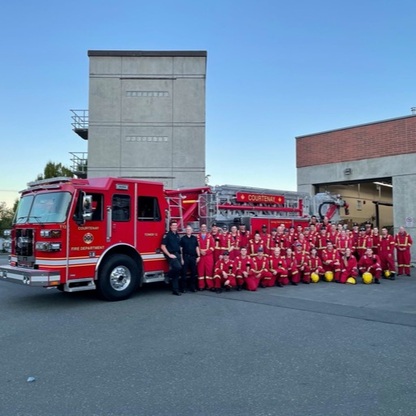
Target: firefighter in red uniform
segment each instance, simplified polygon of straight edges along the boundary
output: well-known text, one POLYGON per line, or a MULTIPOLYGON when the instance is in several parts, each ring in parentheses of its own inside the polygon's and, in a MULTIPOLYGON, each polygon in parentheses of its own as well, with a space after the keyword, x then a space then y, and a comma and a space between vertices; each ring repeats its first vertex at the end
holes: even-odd
POLYGON ((214 263, 214 258, 213 254, 215 246, 215 242, 212 236, 207 231, 207 225, 202 223, 201 228, 201 232, 197 236, 201 256, 197 266, 198 272, 198 288, 202 291, 205 287, 209 289, 214 289, 213 279, 214 263))
POLYGON ((315 246, 317 249, 318 256, 322 259, 322 255, 324 250, 326 249, 327 245, 328 238, 327 237, 327 233, 325 228, 321 228, 321 229, 319 233, 316 238, 315 245, 315 246))
POLYGON ((382 272, 390 272, 390 277, 389 275, 390 280, 395 280, 395 267, 394 254, 395 244, 394 237, 388 233, 387 228, 383 227, 381 231, 381 235, 379 241, 378 247, 379 249, 378 254, 380 258, 381 264, 382 272))
POLYGON ((283 235, 280 240, 280 246, 282 251, 282 255, 286 256, 287 249, 292 247, 292 245, 289 236, 289 229, 285 228, 284 227, 283 234, 283 235))
POLYGON ((358 263, 358 267, 361 274, 367 272, 371 273, 374 279, 374 283, 378 284, 380 283, 381 271, 382 271, 381 264, 379 256, 374 254, 371 247, 366 250, 365 254, 361 257, 358 263))
POLYGON ((244 283, 247 287, 248 280, 250 282, 255 278, 253 270, 254 266, 253 261, 251 257, 247 255, 247 248, 243 247, 240 251, 240 256, 237 257, 235 261, 235 273, 237 285, 237 290, 242 290, 244 283))
POLYGON ((281 248, 276 246, 269 261, 269 269, 272 275, 272 283, 274 279, 274 284, 279 287, 283 287, 283 285, 289 285, 288 272, 286 265, 286 261, 285 257, 281 255, 281 248))
MULTIPOLYGON (((246 225, 244 224, 240 224, 239 227, 238 235, 239 237, 238 242, 239 240, 239 249, 241 249, 243 247, 248 247, 250 238, 250 232, 246 229, 246 225)), ((239 255, 239 250, 237 254, 239 255)))
POLYGON ((341 269, 341 273, 339 283, 345 283, 349 277, 354 277, 355 279, 358 275, 357 259, 353 256, 351 247, 347 247, 344 254, 341 257, 340 265, 341 269))
POLYGON ((332 242, 334 246, 336 245, 336 241, 339 235, 339 232, 336 225, 335 224, 331 224, 330 230, 326 238, 332 242))
POLYGON ((214 259, 214 265, 219 260, 223 251, 221 247, 221 243, 220 239, 221 233, 219 228, 215 222, 211 226, 211 236, 213 237, 215 244, 214 253, 213 251, 214 259))
POLYGON ((374 227, 372 231, 372 245, 373 253, 375 254, 379 254, 379 248, 381 236, 380 236, 378 228, 374 227))
POLYGON ((217 293, 221 293, 223 286, 228 291, 236 287, 236 283, 234 265, 234 261, 230 260, 228 251, 224 251, 222 254, 222 259, 218 260, 215 265, 214 276, 214 288, 217 293))
MULTIPOLYGON (((260 232, 260 236, 263 241, 265 244, 265 248, 266 248, 268 244, 268 240, 269 240, 271 236, 267 231, 267 229, 268 229, 266 224, 263 224, 260 232)), ((270 254, 268 253, 265 251, 266 254, 270 254)))
POLYGON ((257 280, 257 285, 261 287, 270 287, 274 285, 274 279, 272 279, 272 275, 268 268, 268 260, 267 256, 265 256, 263 248, 259 248, 257 255, 253 259, 254 269, 253 269, 255 276, 257 280))
POLYGON ((365 224, 365 232, 368 237, 372 237, 373 236, 372 223, 370 221, 366 221, 365 224))
POLYGON ((342 230, 337 237, 335 242, 335 246, 339 253, 341 257, 345 254, 347 248, 353 249, 352 239, 348 238, 346 230, 342 230))
POLYGON ((333 272, 334 276, 334 280, 335 282, 339 281, 341 269, 340 268, 340 258, 337 250, 335 250, 331 241, 327 241, 327 248, 323 250, 322 257, 323 266, 325 272, 329 271, 333 272))
POLYGON ((295 286, 300 282, 299 272, 298 271, 295 257, 291 248, 286 249, 286 266, 288 273, 288 277, 291 284, 295 286))
POLYGON ((305 227, 303 231, 303 235, 305 240, 309 243, 309 247, 310 249, 308 251, 313 247, 315 246, 315 235, 312 234, 311 231, 310 227, 305 227))
POLYGON ((365 253, 367 249, 367 248, 372 247, 372 241, 370 237, 366 234, 366 230, 364 226, 359 229, 359 236, 358 234, 357 244, 355 248, 355 252, 357 260, 359 260, 365 253))
POLYGON ((294 254, 297 268, 298 272, 299 280, 306 284, 310 283, 309 257, 308 252, 303 251, 302 243, 298 242, 295 245, 295 249, 294 254))
POLYGON ((331 229, 331 222, 327 216, 324 216, 322 221, 321 228, 325 228, 326 232, 329 233, 331 229))
POLYGON ((359 234, 359 226, 357 222, 353 223, 353 227, 351 233, 352 243, 353 251, 353 255, 355 251, 357 246, 359 234))
POLYGON ((221 258, 223 252, 225 251, 229 251, 230 247, 229 237, 229 233, 226 230, 226 225, 225 228, 219 229, 219 251, 220 255, 219 258, 221 258))
POLYGON ((307 253, 309 253, 312 247, 311 243, 306 239, 303 233, 301 233, 298 235, 298 239, 296 243, 295 244, 295 249, 298 244, 300 244, 302 248, 302 252, 307 253))
POLYGON ((233 260, 238 256, 240 244, 239 243, 239 236, 236 225, 233 225, 229 234, 228 233, 229 243, 229 247, 230 259, 233 260))
POLYGON ((296 231, 294 226, 290 226, 289 230, 289 234, 286 237, 286 238, 290 245, 288 246, 293 249, 294 245, 297 240, 297 236, 296 231))
POLYGON ((413 242, 411 237, 405 230, 403 226, 398 229, 400 230, 395 237, 396 251, 398 267, 398 276, 405 274, 409 277, 411 275, 410 271, 411 257, 410 248, 413 242))
POLYGON ((312 215, 309 222, 309 227, 313 226, 312 225, 317 229, 319 225, 318 222, 317 217, 314 215, 312 215))
POLYGON ((309 228, 310 228, 310 234, 309 232, 310 238, 310 240, 314 247, 315 245, 316 247, 316 239, 319 234, 319 232, 315 224, 311 224, 309 228))
MULTIPOLYGON (((276 229, 277 231, 275 236, 274 237, 275 243, 275 247, 279 247, 282 251, 284 248, 284 238, 285 240, 284 233, 284 226, 279 225, 276 229)), ((283 255, 283 252, 282 253, 283 255)))
POLYGON ((266 246, 267 253, 269 256, 273 254, 275 248, 278 244, 277 239, 277 228, 272 228, 269 240, 267 241, 266 246))
POLYGON ((323 266, 322 261, 318 255, 317 250, 314 246, 311 250, 310 255, 308 260, 309 266, 310 274, 315 273, 322 277, 324 273, 324 269, 323 266))
POLYGON ((260 247, 261 248, 264 250, 265 246, 265 244, 263 240, 262 240, 259 232, 257 230, 254 235, 254 238, 250 240, 249 245, 249 255, 252 257, 256 256, 260 247))

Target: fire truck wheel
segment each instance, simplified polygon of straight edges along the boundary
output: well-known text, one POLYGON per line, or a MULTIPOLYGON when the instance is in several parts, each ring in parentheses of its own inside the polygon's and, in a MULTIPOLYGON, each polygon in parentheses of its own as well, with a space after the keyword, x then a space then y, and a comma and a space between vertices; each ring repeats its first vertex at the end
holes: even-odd
POLYGON ((118 254, 120 255, 114 255, 107 259, 101 268, 99 273, 99 277, 97 283, 97 289, 100 296, 106 300, 113 301, 124 300, 131 296, 133 292, 137 289, 139 281, 139 270, 137 265, 131 258, 126 255, 118 254))

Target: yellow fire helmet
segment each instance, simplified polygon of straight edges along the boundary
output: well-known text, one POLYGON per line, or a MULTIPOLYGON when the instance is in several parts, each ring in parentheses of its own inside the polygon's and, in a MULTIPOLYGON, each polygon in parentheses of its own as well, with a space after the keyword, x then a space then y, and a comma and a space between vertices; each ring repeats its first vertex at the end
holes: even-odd
POLYGON ((325 280, 325 281, 330 282, 332 282, 333 281, 334 275, 332 271, 326 271, 324 276, 325 280))
POLYGON ((389 278, 391 276, 391 272, 389 270, 385 270, 384 272, 384 276, 385 278, 389 278))
POLYGON ((346 281, 347 284, 356 284, 356 279, 353 277, 349 277, 346 281))
POLYGON ((320 278, 318 274, 314 272, 312 272, 310 278, 311 276, 311 280, 314 284, 315 283, 319 282, 320 278))
POLYGON ((362 280, 364 284, 371 284, 373 279, 373 277, 371 273, 369 272, 364 272, 362 276, 362 280))

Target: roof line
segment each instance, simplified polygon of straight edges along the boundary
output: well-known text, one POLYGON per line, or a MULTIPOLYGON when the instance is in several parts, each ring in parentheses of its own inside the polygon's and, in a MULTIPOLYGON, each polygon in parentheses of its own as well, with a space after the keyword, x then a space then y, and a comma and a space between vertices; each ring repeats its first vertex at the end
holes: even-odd
POLYGON ((194 56, 203 57, 207 57, 207 51, 194 51, 184 50, 180 51, 176 50, 172 51, 151 51, 129 50, 88 50, 88 56, 99 56, 108 57, 113 56, 120 57, 124 56, 129 57, 157 57, 161 56, 182 57, 196 57, 194 56))
POLYGON ((308 134, 306 135, 296 136, 295 139, 300 139, 312 136, 314 136, 322 134, 326 134, 338 131, 346 130, 355 128, 360 127, 377 124, 383 123, 390 122, 403 119, 411 118, 416 116, 416 115, 411 115, 405 116, 388 119, 372 122, 360 124, 329 130, 308 134))

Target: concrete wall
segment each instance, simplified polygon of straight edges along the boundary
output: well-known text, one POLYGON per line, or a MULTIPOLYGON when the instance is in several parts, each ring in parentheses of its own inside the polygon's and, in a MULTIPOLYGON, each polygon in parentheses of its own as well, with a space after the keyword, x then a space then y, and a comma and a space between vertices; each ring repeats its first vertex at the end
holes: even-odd
POLYGON ((206 52, 89 51, 90 63, 88 162, 88 173, 89 177, 110 176, 134 177, 161 181, 169 188, 203 186, 205 182, 205 120, 206 52))

